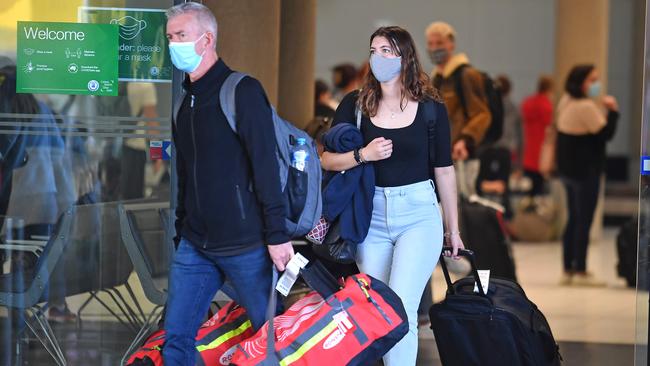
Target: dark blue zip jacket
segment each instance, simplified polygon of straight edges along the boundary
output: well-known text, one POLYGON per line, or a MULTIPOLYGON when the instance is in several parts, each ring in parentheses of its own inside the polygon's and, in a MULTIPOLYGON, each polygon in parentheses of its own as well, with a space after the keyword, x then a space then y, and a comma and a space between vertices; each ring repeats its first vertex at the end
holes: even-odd
MULTIPOLYGON (((340 221, 340 234, 342 239, 354 244, 361 243, 367 235, 372 215, 375 186, 375 177, 373 164, 363 164, 343 172, 328 175, 324 183, 323 198, 323 216, 329 222, 333 222, 337 217, 340 221)), ((362 133, 351 123, 340 123, 329 130, 323 137, 322 142, 327 151, 337 153, 345 153, 364 146, 362 133)))
POLYGON ((274 130, 270 105, 260 83, 251 77, 244 78, 237 87, 235 96, 238 134, 232 131, 219 103, 219 93, 223 82, 232 71, 221 59, 204 76, 192 83, 187 78, 184 85, 187 94, 182 102, 174 126, 174 139, 177 155, 177 170, 179 185, 176 227, 177 233, 176 242, 183 237, 199 248, 221 255, 236 255, 265 244, 270 245, 285 243, 290 239, 285 232, 286 206, 280 186, 274 130))

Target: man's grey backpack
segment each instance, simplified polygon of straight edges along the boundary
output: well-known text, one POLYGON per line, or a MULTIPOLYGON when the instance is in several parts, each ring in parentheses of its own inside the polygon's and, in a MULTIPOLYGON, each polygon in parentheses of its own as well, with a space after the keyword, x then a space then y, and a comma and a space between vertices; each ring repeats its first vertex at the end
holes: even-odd
MULTIPOLYGON (((292 238, 300 238, 306 235, 316 224, 320 218, 322 209, 321 188, 322 171, 316 146, 312 138, 305 132, 279 116, 273 106, 271 106, 276 142, 276 156, 278 163, 281 186, 286 203, 287 210, 286 233, 292 238), (297 170, 292 165, 292 147, 296 142, 298 138, 304 138, 309 151, 309 158, 304 171, 297 170)), ((247 75, 243 73, 233 72, 226 78, 219 95, 221 107, 232 130, 237 134, 235 92, 238 84, 247 75)))

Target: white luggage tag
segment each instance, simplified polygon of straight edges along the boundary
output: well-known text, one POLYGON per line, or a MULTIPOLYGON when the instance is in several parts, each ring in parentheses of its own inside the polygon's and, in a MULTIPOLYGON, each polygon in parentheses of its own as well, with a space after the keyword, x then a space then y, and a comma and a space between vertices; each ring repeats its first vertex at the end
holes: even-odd
MULTIPOLYGON (((486 294, 488 293, 490 276, 490 270, 477 270, 479 277, 483 289, 483 293, 486 294)), ((474 291, 475 293, 479 293, 479 291, 477 283, 475 281, 474 291)))
POLYGON ((277 283, 276 290, 284 296, 288 296, 291 289, 297 280, 300 270, 306 266, 309 262, 306 258, 299 253, 296 253, 288 263, 284 272, 277 283))

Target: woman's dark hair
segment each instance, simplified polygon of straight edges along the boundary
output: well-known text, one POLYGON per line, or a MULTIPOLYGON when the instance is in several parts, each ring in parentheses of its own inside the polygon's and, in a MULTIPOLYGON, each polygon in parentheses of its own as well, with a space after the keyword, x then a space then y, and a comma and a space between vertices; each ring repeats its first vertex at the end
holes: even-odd
POLYGON ((546 93, 552 91, 554 85, 553 78, 547 75, 543 75, 539 77, 537 87, 537 92, 540 94, 546 93))
POLYGON ((321 96, 329 91, 329 88, 325 82, 319 79, 315 81, 315 101, 317 104, 321 96))
POLYGON ((572 68, 567 78, 565 85, 565 91, 573 97, 578 99, 586 97, 583 87, 584 82, 590 74, 596 67, 592 64, 584 64, 580 65, 577 65, 572 68))
POLYGON ((335 87, 344 88, 348 86, 357 80, 357 68, 353 64, 349 63, 345 63, 334 66, 332 70, 334 74, 335 83, 336 83, 335 87))
POLYGON ((20 94, 16 93, 16 66, 6 66, 0 69, 0 113, 39 114, 39 108, 38 103, 32 94, 20 94))
POLYGON ((497 83, 500 89, 503 96, 506 96, 510 94, 512 88, 512 84, 510 80, 507 75, 502 74, 497 77, 497 83))
MULTIPOLYGON (((396 26, 382 27, 375 31, 370 38, 370 45, 376 37, 382 37, 386 38, 395 54, 402 57, 400 78, 402 86, 400 106, 403 110, 405 107, 405 100, 409 98, 419 102, 426 100, 432 100, 443 101, 434 87, 433 87, 429 77, 424 71, 418 59, 414 42, 412 36, 403 28, 396 26)), ((368 72, 362 86, 358 100, 358 104, 364 114, 371 117, 376 115, 382 95, 380 84, 372 72, 368 72)))

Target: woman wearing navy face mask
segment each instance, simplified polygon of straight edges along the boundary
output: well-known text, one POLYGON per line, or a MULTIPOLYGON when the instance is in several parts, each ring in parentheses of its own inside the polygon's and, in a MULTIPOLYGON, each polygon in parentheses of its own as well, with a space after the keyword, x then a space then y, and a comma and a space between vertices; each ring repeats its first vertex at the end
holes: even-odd
POLYGON ((371 222, 368 234, 357 250, 357 264, 362 271, 388 284, 401 298, 408 316, 409 332, 384 358, 385 365, 415 365, 417 353, 417 309, 426 284, 438 260, 444 239, 454 248, 453 253, 444 253, 457 259, 457 250, 464 248, 458 228, 455 176, 451 159, 450 130, 446 109, 417 58, 414 42, 407 31, 399 27, 381 27, 370 37, 370 71, 367 75, 361 90, 348 94, 338 107, 333 124, 346 123, 356 124, 356 108, 362 111, 361 128, 365 146, 358 150, 345 153, 325 152, 322 157, 322 168, 331 171, 347 171, 361 164, 373 164, 375 172, 375 189, 371 222), (437 188, 444 213, 444 226, 447 231, 443 235, 443 221, 435 192, 437 188), (429 139, 428 120, 435 120, 434 139, 429 139), (432 170, 435 174, 436 188, 430 178, 432 170))
POLYGON ((594 286, 604 286, 605 283, 595 278, 593 274, 586 271, 586 264, 589 235, 595 209, 597 204, 601 178, 605 164, 605 145, 614 135, 619 115, 617 100, 611 96, 601 96, 601 85, 597 71, 593 65, 577 65, 569 73, 565 87, 566 94, 562 97, 558 105, 557 126, 558 134, 556 152, 558 172, 566 188, 568 205, 569 217, 563 238, 564 256, 564 274, 561 280, 561 285, 594 286))

